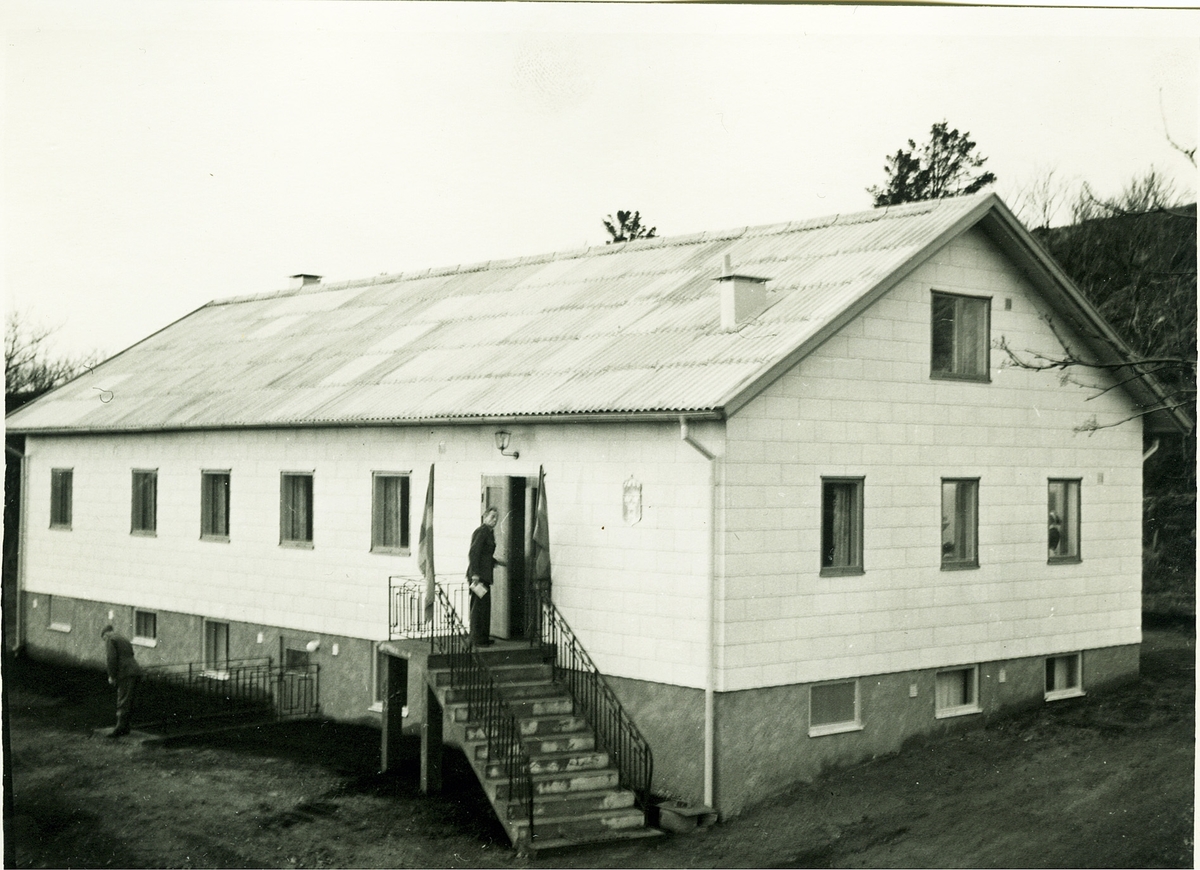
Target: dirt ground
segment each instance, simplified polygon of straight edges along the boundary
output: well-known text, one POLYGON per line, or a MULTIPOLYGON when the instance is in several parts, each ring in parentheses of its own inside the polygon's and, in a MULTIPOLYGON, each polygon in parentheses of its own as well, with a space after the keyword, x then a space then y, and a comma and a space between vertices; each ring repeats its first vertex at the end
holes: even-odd
MULTIPOLYGON (((1055 703, 950 736, 913 743, 897 755, 829 773, 705 831, 540 857, 534 863, 556 867, 1193 867, 1195 630, 1147 630, 1140 683, 1116 692, 1055 703)), ((514 854, 461 753, 448 752, 445 794, 427 799, 417 793, 418 761, 415 741, 397 775, 378 776, 378 731, 316 722, 271 726, 154 746, 91 737, 93 727, 109 722, 113 691, 99 674, 7 661, 4 671, 6 743, 5 867, 304 867, 521 867, 531 862, 514 854)))

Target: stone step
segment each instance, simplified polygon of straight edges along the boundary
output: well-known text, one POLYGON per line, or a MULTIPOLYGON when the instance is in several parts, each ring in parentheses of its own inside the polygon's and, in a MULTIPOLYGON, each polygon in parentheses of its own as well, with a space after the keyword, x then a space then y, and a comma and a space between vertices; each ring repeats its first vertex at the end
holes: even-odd
MULTIPOLYGON (((567 774, 584 771, 603 770, 609 766, 609 755, 604 752, 567 752, 530 757, 530 771, 535 777, 542 774, 567 774)), ((485 775, 489 778, 497 778, 507 775, 503 760, 490 761, 486 759, 486 747, 484 747, 484 759, 477 758, 477 763, 484 765, 485 775)))
MULTIPOLYGON (((590 734, 588 722, 580 716, 551 714, 551 715, 525 717, 518 722, 522 737, 526 739, 553 739, 563 736, 576 736, 582 732, 590 734)), ((468 723, 465 728, 465 739, 472 743, 485 740, 485 729, 480 723, 468 723)))
MULTIPOLYGON (((512 715, 519 720, 540 718, 550 716, 565 716, 573 713, 573 703, 570 697, 555 697, 543 699, 521 700, 507 703, 512 715)), ((461 723, 470 722, 467 702, 443 701, 443 708, 450 714, 453 721, 461 723)))
MULTIPOLYGON (((539 663, 528 663, 526 664, 496 665, 491 667, 493 678, 499 684, 519 682, 551 681, 553 674, 553 669, 549 664, 539 663)), ((452 685, 451 672, 448 668, 430 670, 430 677, 436 687, 440 687, 452 685)))
MULTIPOLYGON (((538 795, 534 801, 534 819, 549 818, 562 818, 604 810, 626 809, 635 806, 635 794, 627 789, 608 789, 570 794, 538 795)), ((520 802, 509 802, 505 807, 507 820, 525 819, 526 806, 520 802)))
MULTIPOLYGON (((599 770, 533 775, 532 782, 535 796, 588 792, 616 788, 619 784, 619 773, 614 769, 599 770)), ((496 779, 488 778, 484 781, 489 784, 489 793, 496 800, 508 802, 511 792, 507 777, 496 779)))
MULTIPOLYGON (((538 819, 535 815, 532 844, 533 848, 540 851, 544 846, 569 844, 578 845, 611 839, 626 838, 631 834, 647 830, 644 825, 644 815, 639 808, 602 810, 570 817, 538 819)), ((519 839, 528 828, 528 819, 522 818, 508 822, 511 834, 519 839)))
MULTIPOLYGON (((509 703, 531 700, 570 698, 569 692, 561 686, 552 682, 536 682, 497 683, 497 689, 502 699, 509 703)), ((439 688, 444 703, 466 702, 470 696, 467 688, 448 686, 439 688)))
MULTIPOLYGON (((590 730, 547 738, 522 738, 522 746, 528 756, 534 758, 571 753, 583 753, 595 751, 595 736, 590 730)), ((464 749, 472 757, 480 761, 486 761, 488 750, 487 742, 482 736, 482 729, 478 731, 479 739, 472 739, 470 734, 464 742, 464 749)))
MULTIPOLYGON (((551 855, 557 852, 593 845, 599 845, 607 843, 659 837, 664 835, 662 831, 649 827, 627 828, 592 832, 581 836, 555 836, 555 830, 543 830, 535 826, 535 836, 528 848, 536 855, 551 855)), ((523 835, 523 829, 509 834, 514 839, 523 835)))

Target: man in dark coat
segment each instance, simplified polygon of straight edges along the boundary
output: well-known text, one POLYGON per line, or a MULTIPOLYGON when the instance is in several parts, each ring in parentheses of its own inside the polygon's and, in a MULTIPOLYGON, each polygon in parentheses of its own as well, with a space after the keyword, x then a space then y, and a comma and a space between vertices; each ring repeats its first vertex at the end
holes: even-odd
POLYGON ((481 524, 473 533, 469 549, 469 561, 467 576, 470 586, 469 620, 471 642, 476 646, 490 646, 493 642, 490 638, 491 606, 491 589, 494 579, 494 566, 506 564, 494 557, 496 546, 494 529, 498 521, 498 512, 496 508, 488 508, 483 515, 481 524))
POLYGON ((108 733, 108 737, 118 737, 130 733, 130 720, 137 681, 142 672, 135 658, 132 645, 128 639, 115 632, 113 625, 107 625, 100 634, 106 645, 106 665, 109 684, 117 686, 117 725, 108 733))

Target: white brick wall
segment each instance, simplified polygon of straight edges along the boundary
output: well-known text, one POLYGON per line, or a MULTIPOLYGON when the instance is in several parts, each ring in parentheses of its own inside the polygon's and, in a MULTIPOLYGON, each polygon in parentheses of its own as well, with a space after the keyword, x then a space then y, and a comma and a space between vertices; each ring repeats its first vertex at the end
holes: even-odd
MULTIPOLYGON (((29 439, 28 533, 25 588, 31 591, 372 639, 386 638, 389 574, 418 574, 415 550, 429 464, 436 461, 435 539, 438 574, 459 577, 465 569, 468 540, 479 519, 481 475, 537 476, 539 463, 546 466, 556 601, 605 673, 702 686, 708 481, 708 465, 680 439, 678 424, 628 426, 570 425, 510 427, 520 460, 501 458, 492 444, 493 427, 264 431, 29 439), (412 556, 370 553, 371 472, 412 471, 412 556), (279 546, 280 471, 314 471, 314 539, 312 549, 279 546), (231 533, 229 543, 200 540, 200 470, 231 470, 231 533), (153 538, 130 535, 131 471, 134 467, 159 469, 157 533, 153 538), (49 530, 50 468, 74 468, 74 519, 71 531, 49 530), (622 522, 623 482, 632 475, 643 483, 643 519, 631 527, 622 522)), ((715 427, 695 426, 697 436, 713 442, 720 434, 715 427)))
POLYGON ((725 602, 719 689, 730 690, 1137 642, 1140 638, 1141 427, 1137 421, 1087 435, 1072 430, 1095 413, 1102 423, 1123 420, 1131 410, 1117 392, 1087 402, 1092 390, 1060 384, 1057 376, 1002 367, 1004 354, 993 349, 990 384, 938 381, 929 379, 929 294, 932 289, 992 296, 992 338, 1006 337, 1015 349, 1058 350, 1053 335, 1038 315, 1044 307, 981 233, 971 232, 952 243, 729 421, 722 498, 728 508, 723 546, 725 602), (840 475, 865 476, 864 575, 845 577, 819 576, 820 479, 840 475), (979 569, 940 571, 940 478, 980 477, 979 569), (1082 477, 1082 564, 1047 564, 1045 545, 1048 477, 1082 477))

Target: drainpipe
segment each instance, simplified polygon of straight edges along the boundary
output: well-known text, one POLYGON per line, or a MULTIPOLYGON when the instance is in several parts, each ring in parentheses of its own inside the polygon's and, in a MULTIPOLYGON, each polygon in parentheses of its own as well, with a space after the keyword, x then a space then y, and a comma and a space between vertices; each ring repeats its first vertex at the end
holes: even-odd
POLYGON ((25 642, 25 623, 23 611, 22 591, 24 587, 24 578, 27 520, 28 468, 25 453, 6 443, 6 457, 11 456, 19 462, 19 488, 17 542, 17 556, 16 560, 14 600, 16 637, 10 640, 11 650, 23 649, 25 642))
POLYGON ((706 572, 708 576, 708 593, 706 597, 705 612, 707 661, 704 702, 704 804, 708 807, 714 807, 714 751, 716 652, 714 623, 717 575, 715 562, 717 505, 716 494, 716 456, 693 438, 689 433, 687 417, 680 416, 680 438, 707 459, 709 471, 708 492, 709 537, 706 552, 706 572))
POLYGON ((1161 439, 1155 437, 1150 447, 1144 453, 1142 458, 1143 464, 1156 453, 1160 447, 1161 443, 1161 439))

